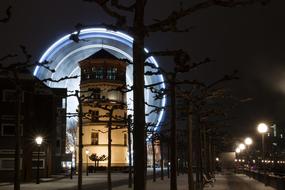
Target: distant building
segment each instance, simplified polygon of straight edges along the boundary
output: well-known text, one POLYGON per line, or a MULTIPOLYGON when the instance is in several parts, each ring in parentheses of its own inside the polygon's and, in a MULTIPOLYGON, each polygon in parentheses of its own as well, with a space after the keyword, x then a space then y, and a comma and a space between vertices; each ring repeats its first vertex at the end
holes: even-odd
MULTIPOLYGON (((38 147, 35 142, 35 137, 40 134, 44 139, 40 149, 40 173, 41 177, 44 177, 61 172, 61 163, 65 156, 66 117, 66 89, 56 89, 50 88, 34 77, 26 73, 22 73, 20 76, 20 83, 23 93, 22 92, 21 117, 21 162, 21 173, 22 181, 30 181, 34 179, 36 175, 38 147)), ((16 105, 16 101, 15 86, 12 80, 4 76, 0 76, 0 181, 14 181, 14 166, 16 114, 17 110, 16 105)))
MULTIPOLYGON (((89 151, 89 155, 94 154, 98 156, 104 155, 108 156, 108 132, 107 123, 110 117, 109 112, 95 105, 98 103, 107 107, 110 108, 115 105, 123 102, 126 103, 126 94, 115 90, 126 85, 126 63, 104 49, 102 49, 87 58, 79 62, 81 70, 81 78, 80 89, 82 94, 86 97, 88 97, 83 103, 83 111, 85 116, 83 119, 83 165, 84 165, 83 169, 86 169, 86 164, 92 162, 86 154, 87 149, 89 151), (91 97, 90 95, 92 91, 93 95, 91 97)), ((116 109, 113 114, 112 128, 117 128, 112 130, 111 134, 112 144, 111 148, 112 150, 112 167, 117 167, 127 166, 128 162, 128 139, 126 127, 126 122, 122 120, 126 118, 127 110, 127 106, 125 105, 120 109, 116 109)), ((108 161, 100 162, 100 166, 106 166, 108 161)))

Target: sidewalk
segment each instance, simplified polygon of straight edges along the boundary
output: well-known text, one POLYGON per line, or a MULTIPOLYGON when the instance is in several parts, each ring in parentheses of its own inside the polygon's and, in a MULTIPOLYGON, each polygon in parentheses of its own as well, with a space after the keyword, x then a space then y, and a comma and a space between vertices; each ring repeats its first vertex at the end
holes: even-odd
MULTIPOLYGON (((238 174, 239 175, 233 174, 216 174, 216 182, 214 183, 214 187, 206 187, 205 190, 274 190, 273 188, 264 186, 265 185, 255 180, 244 175, 238 174)), ((50 182, 43 182, 39 184, 31 183, 21 184, 21 190, 77 190, 77 175, 72 179, 66 178, 50 182)), ((88 176, 83 176, 83 190, 92 190, 94 189, 103 190, 107 189, 106 177, 106 173, 98 173, 96 174, 91 174, 88 176)), ((128 174, 122 173, 113 173, 112 178, 113 190, 130 190, 127 185, 128 174)), ((170 190, 170 180, 165 175, 164 180, 161 180, 158 175, 156 182, 152 182, 151 179, 147 181, 147 190, 170 190)), ((188 186, 187 175, 185 174, 178 177, 178 190, 188 190, 188 186)), ((12 190, 14 185, 6 185, 4 186, 0 186, 0 190, 12 190)))

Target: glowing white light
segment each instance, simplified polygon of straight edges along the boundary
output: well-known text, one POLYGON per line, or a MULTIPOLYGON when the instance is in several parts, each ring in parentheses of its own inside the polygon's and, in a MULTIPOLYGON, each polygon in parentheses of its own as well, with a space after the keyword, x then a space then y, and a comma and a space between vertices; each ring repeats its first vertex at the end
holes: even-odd
POLYGON ((268 126, 264 123, 260 123, 257 128, 258 132, 261 133, 266 133, 268 130, 268 126))
POLYGON ((75 149, 74 146, 72 146, 69 148, 70 152, 74 152, 75 149))
POLYGON ((241 151, 245 149, 246 148, 244 144, 242 142, 240 145, 239 143, 239 148, 241 151))
POLYGON ((235 151, 236 153, 240 153, 241 151, 241 149, 240 148, 236 148, 235 151))
POLYGON ((90 151, 88 149, 85 151, 86 155, 89 155, 90 151))
POLYGON ((40 136, 39 136, 35 138, 35 141, 37 145, 41 145, 43 141, 43 138, 40 136))
POLYGON ((219 158, 217 157, 216 156, 216 161, 219 162, 219 158))
POLYGON ((245 138, 245 144, 249 146, 250 145, 254 142, 252 140, 250 137, 246 137, 248 138, 245 138))

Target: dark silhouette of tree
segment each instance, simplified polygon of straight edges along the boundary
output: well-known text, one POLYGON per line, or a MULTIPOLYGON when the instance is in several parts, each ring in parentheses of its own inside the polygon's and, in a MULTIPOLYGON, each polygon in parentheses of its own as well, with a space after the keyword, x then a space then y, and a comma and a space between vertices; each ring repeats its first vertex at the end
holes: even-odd
POLYGON ((96 172, 96 168, 99 167, 99 163, 100 161, 104 161, 107 160, 107 156, 106 155, 102 155, 100 156, 95 153, 93 155, 92 153, 89 157, 90 160, 94 161, 94 172, 96 172))
MULTIPOLYGON (((143 117, 145 111, 144 88, 144 78, 145 54, 144 52, 145 40, 151 33, 160 32, 185 32, 189 31, 189 28, 180 29, 177 25, 179 20, 195 13, 214 6, 227 7, 231 8, 240 6, 251 5, 257 3, 263 4, 263 5, 267 4, 270 0, 205 0, 201 2, 195 3, 186 8, 181 5, 180 9, 173 11, 163 19, 158 19, 154 20, 154 23, 149 24, 145 23, 145 9, 147 2, 146 0, 133 0, 127 5, 118 0, 85 0, 83 1, 97 3, 106 13, 109 16, 116 20, 116 24, 109 24, 101 23, 100 25, 112 30, 119 30, 127 32, 132 35, 134 39, 133 44, 133 76, 134 84, 133 88, 134 92, 134 128, 133 132, 134 140, 134 190, 145 190, 146 185, 145 184, 146 175, 145 170, 145 163, 141 162, 145 155, 145 117, 143 117), (127 21, 127 16, 130 17, 130 12, 132 14, 133 22, 130 26, 127 21)), ((79 42, 80 29, 85 26, 81 24, 76 25, 77 33, 71 35, 70 38, 76 42, 79 42)), ((172 180, 171 190, 176 190, 178 185, 172 180)), ((175 111, 172 115, 175 116, 175 111)))

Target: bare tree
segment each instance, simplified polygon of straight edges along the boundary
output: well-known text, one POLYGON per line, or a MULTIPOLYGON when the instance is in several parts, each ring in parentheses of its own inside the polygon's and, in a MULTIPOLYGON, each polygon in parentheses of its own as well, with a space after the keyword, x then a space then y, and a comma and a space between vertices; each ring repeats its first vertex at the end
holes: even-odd
MULTIPOLYGON (((133 69, 134 91, 134 166, 134 190, 144 190, 146 186, 145 185, 146 174, 144 169, 145 163, 141 162, 145 155, 145 141, 144 137, 145 131, 145 117, 143 117, 145 109, 144 101, 144 65, 145 61, 144 50, 145 38, 152 33, 157 32, 187 32, 189 28, 180 29, 177 25, 179 20, 195 13, 214 6, 229 7, 233 7, 249 5, 257 3, 265 4, 269 2, 269 0, 205 0, 189 6, 185 8, 183 6, 178 10, 173 11, 169 15, 162 19, 156 19, 154 23, 148 24, 145 23, 145 7, 148 1, 144 0, 134 0, 126 6, 118 0, 84 0, 84 1, 97 3, 108 15, 116 20, 116 25, 102 23, 99 25, 114 30, 122 30, 127 32, 134 36, 133 49, 133 57, 134 65, 133 69), (133 13, 133 22, 131 26, 127 25, 127 14, 129 17, 129 13, 133 13)), ((76 42, 79 42, 80 29, 85 26, 78 24, 76 28, 79 31, 69 37, 76 42)), ((171 190, 176 190, 177 188, 174 181, 172 181, 171 190)))

